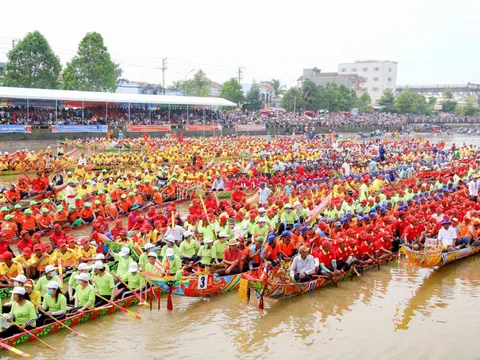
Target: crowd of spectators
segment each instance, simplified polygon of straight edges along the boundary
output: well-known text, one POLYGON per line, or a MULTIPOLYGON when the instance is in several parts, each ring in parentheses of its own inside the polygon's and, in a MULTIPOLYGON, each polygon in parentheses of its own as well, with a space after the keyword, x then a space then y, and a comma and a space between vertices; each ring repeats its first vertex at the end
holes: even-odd
POLYGON ((112 106, 107 109, 103 106, 89 106, 84 108, 55 109, 49 108, 29 107, 27 112, 27 107, 6 107, 0 108, 0 124, 30 125, 34 127, 47 128, 54 124, 77 125, 108 125, 113 128, 128 125, 159 125, 170 124, 174 126, 182 126, 188 124, 217 124, 227 127, 252 124, 261 125, 268 127, 289 127, 293 130, 304 131, 311 127, 331 127, 346 126, 359 128, 372 126, 389 127, 401 127, 414 123, 480 123, 480 116, 459 116, 451 114, 440 113, 432 115, 407 115, 383 113, 377 113, 354 115, 347 112, 335 113, 291 112, 265 112, 257 111, 253 112, 232 110, 226 111, 221 111, 199 108, 183 108, 174 106, 160 109, 150 109, 138 107, 130 107, 112 106))

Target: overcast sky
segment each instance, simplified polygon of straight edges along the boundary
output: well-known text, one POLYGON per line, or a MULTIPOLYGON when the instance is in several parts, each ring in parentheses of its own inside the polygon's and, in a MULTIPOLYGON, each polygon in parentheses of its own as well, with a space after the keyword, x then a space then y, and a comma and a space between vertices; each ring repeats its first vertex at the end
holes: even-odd
POLYGON ((315 66, 325 71, 337 71, 337 63, 368 59, 392 60, 398 62, 397 84, 445 84, 480 83, 480 49, 479 45, 480 25, 480 0, 409 0, 395 1, 375 0, 311 1, 229 0, 138 1, 58 1, 26 1, 18 0, 3 9, 0 25, 0 61, 5 60, 13 39, 20 39, 29 31, 40 30, 64 64, 74 55, 81 39, 87 32, 97 31, 101 33, 114 60, 121 63, 126 79, 161 83, 161 58, 167 57, 166 83, 183 78, 191 70, 203 69, 212 81, 222 82, 238 74, 238 67, 244 67, 244 83, 277 78, 291 87, 302 73, 302 69, 315 66))

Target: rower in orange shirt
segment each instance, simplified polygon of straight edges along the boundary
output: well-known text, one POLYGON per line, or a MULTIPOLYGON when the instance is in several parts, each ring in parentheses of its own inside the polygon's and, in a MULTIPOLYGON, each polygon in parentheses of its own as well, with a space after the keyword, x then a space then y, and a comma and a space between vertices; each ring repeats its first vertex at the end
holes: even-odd
POLYGON ((112 199, 108 198, 106 199, 105 212, 106 216, 111 218, 116 219, 118 215, 118 209, 116 204, 112 203, 112 199))
POLYGON ((7 201, 12 204, 16 204, 21 198, 21 197, 20 193, 16 190, 15 184, 12 183, 11 186, 4 194, 7 201))
POLYGON ((13 239, 18 231, 18 227, 16 223, 13 220, 13 216, 9 214, 5 216, 5 221, 1 224, 0 229, 1 232, 4 233, 7 239, 13 239))
POLYGON ((95 217, 101 216, 101 217, 105 218, 105 211, 102 205, 101 204, 100 200, 95 200, 94 202, 94 206, 93 204, 92 209, 95 215, 95 217))
POLYGON ((42 214, 37 216, 36 220, 39 230, 44 230, 51 229, 53 225, 53 219, 51 215, 49 213, 48 209, 44 208, 42 210, 42 214))
POLYGON ((80 212, 80 216, 83 221, 87 223, 91 223, 95 218, 94 213, 91 207, 91 203, 89 202, 85 202, 84 207, 80 212))

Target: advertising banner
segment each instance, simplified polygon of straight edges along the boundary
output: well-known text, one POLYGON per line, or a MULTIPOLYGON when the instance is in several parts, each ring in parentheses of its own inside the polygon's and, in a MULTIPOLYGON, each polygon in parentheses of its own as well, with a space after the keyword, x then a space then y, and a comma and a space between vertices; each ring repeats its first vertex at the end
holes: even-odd
POLYGON ((185 125, 184 129, 186 130, 184 131, 220 131, 222 130, 222 126, 220 125, 185 125))
POLYGON ((127 125, 126 128, 127 132, 170 132, 171 130, 171 125, 127 125))
POLYGON ((52 124, 51 129, 53 133, 89 133, 106 133, 108 129, 108 125, 53 125, 52 124))
POLYGON ((29 125, 0 125, 0 133, 31 133, 32 129, 33 128, 29 125))
POLYGON ((264 131, 266 130, 266 126, 264 125, 236 125, 235 127, 235 131, 264 131))

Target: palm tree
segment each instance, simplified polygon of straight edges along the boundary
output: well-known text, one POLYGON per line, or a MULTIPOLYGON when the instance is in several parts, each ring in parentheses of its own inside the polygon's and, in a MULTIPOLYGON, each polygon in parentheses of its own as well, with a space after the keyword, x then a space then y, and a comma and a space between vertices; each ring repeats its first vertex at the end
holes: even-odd
POLYGON ((285 85, 281 85, 280 80, 276 79, 272 79, 272 80, 268 82, 272 87, 274 91, 274 96, 277 97, 284 93, 286 91, 285 89, 285 85))
POLYGON ((173 81, 169 87, 168 86, 168 90, 176 92, 178 91, 182 91, 184 87, 183 82, 182 80, 176 80, 178 81, 173 81))

